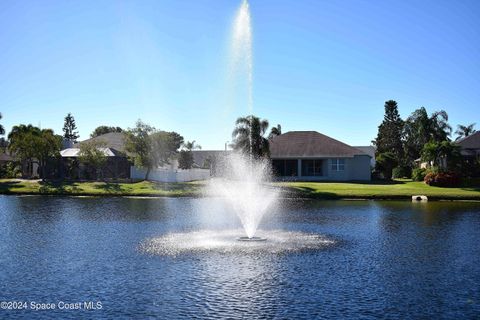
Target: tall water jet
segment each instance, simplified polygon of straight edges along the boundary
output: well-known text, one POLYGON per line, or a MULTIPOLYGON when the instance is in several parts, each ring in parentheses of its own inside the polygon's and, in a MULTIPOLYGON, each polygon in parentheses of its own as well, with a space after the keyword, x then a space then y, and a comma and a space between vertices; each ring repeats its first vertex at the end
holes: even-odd
MULTIPOLYGON (((236 153, 226 157, 221 164, 216 163, 216 171, 221 177, 210 181, 208 189, 212 195, 222 197, 227 203, 229 208, 233 209, 242 223, 246 236, 238 239, 250 241, 254 240, 261 241, 266 239, 255 237, 255 233, 262 218, 278 197, 277 191, 266 185, 271 176, 270 163, 267 159, 259 160, 252 156, 252 137, 250 134, 250 150, 244 154, 236 153)), ((248 0, 243 0, 236 14, 233 25, 231 44, 230 71, 230 83, 233 89, 232 96, 236 100, 246 104, 249 115, 253 113, 253 63, 251 19, 248 0)))
MULTIPOLYGON (((253 65, 252 34, 251 19, 249 5, 247 0, 243 0, 241 5, 235 17, 232 32, 230 60, 230 72, 231 82, 235 82, 239 88, 246 90, 247 105, 249 114, 253 114, 253 65)), ((236 90, 240 92, 244 90, 236 90)))

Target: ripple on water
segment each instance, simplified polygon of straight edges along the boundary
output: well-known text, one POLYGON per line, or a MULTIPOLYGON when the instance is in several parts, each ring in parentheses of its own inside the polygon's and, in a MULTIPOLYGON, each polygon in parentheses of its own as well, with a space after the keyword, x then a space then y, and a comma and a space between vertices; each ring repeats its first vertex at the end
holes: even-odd
POLYGON ((206 252, 229 253, 270 253, 274 254, 304 251, 312 251, 322 249, 334 245, 335 241, 319 234, 314 234, 294 231, 274 230, 259 230, 256 235, 267 239, 267 241, 251 242, 237 241, 238 238, 244 235, 244 231, 240 229, 235 230, 206 230, 178 233, 171 233, 158 237, 151 238, 144 241, 140 246, 140 250, 148 254, 174 256, 185 253, 206 252))

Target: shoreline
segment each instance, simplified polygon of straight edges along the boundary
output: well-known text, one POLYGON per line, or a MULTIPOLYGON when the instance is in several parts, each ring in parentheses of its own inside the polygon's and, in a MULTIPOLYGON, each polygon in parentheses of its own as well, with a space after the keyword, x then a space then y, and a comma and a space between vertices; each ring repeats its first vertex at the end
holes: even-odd
MULTIPOLYGON (((330 200, 410 200, 413 195, 426 195, 429 201, 480 201, 480 187, 470 187, 444 188, 428 186, 422 182, 415 182, 408 180, 398 180, 391 183, 373 182, 368 183, 348 182, 275 182, 270 185, 280 190, 282 194, 280 198, 330 200)), ((138 198, 187 197, 198 198, 207 197, 202 190, 206 182, 168 183, 160 183, 145 181, 124 183, 120 182, 64 182, 60 183, 31 180, 7 179, 0 179, 0 194, 7 195, 23 195, 97 197, 127 197, 138 198)))

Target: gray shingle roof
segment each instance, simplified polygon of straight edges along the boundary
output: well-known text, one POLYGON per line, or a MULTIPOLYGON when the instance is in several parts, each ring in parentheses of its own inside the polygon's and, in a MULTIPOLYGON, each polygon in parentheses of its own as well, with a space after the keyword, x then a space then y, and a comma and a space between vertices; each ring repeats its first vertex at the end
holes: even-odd
POLYGON ((96 141, 101 141, 105 143, 105 147, 112 149, 114 149, 122 153, 125 153, 125 134, 121 132, 113 132, 105 134, 104 134, 97 137, 88 139, 73 145, 74 148, 79 148, 80 144, 85 142, 96 141))
POLYGON ((194 164, 199 167, 203 167, 205 165, 205 161, 208 159, 212 160, 210 161, 215 161, 220 159, 223 157, 227 156, 232 151, 214 150, 193 150, 192 153, 193 154, 194 164))
POLYGON ((462 149, 480 149, 480 131, 478 131, 468 136, 455 141, 456 144, 460 145, 462 149))
POLYGON ((315 131, 291 131, 273 138, 270 142, 270 150, 272 158, 291 157, 352 157, 356 155, 368 155, 360 150, 351 146, 322 134, 315 131))

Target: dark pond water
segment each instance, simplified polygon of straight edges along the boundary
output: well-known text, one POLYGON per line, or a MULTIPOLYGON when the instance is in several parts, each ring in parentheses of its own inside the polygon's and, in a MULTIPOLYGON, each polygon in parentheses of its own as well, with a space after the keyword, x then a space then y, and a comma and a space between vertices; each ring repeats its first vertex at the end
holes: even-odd
POLYGON ((438 202, 423 203, 368 201, 286 201, 262 222, 260 233, 268 238, 264 248, 259 244, 243 247, 234 240, 239 228, 238 220, 225 206, 214 199, 168 199, 25 197, 0 196, 0 301, 27 302, 27 310, 0 310, 0 318, 49 319, 53 317, 72 319, 85 318, 263 318, 293 319, 332 318, 399 318, 452 319, 480 317, 480 203, 438 202), (31 311, 31 302, 55 304, 55 310, 31 311), (59 303, 82 303, 80 310, 59 310, 59 303), (93 302, 97 310, 85 310, 84 302, 93 302))

